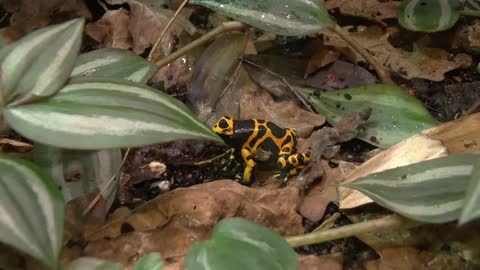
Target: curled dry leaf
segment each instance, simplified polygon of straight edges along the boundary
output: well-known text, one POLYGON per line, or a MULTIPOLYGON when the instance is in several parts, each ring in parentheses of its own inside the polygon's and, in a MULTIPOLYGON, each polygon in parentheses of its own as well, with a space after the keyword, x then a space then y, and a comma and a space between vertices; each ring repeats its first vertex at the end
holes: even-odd
MULTIPOLYGON (((424 48, 420 44, 416 44, 412 52, 405 51, 394 47, 388 42, 389 34, 384 32, 379 26, 371 26, 362 31, 350 32, 350 36, 369 51, 377 62, 382 64, 384 68, 392 71, 407 79, 418 78, 423 78, 435 81, 440 81, 444 79, 444 73, 455 69, 461 66, 461 64, 451 60, 448 52, 442 49, 436 48, 424 48)), ((336 48, 348 56, 352 57, 351 61, 358 62, 364 61, 364 59, 347 45, 344 40, 330 30, 323 30, 324 44, 336 48)))
MULTIPOLYGON (((356 179, 373 173, 432 159, 452 154, 480 153, 480 147, 480 112, 467 117, 446 123, 436 127, 428 129, 393 146, 364 163, 345 178, 344 182, 350 182, 356 179)), ((348 209, 371 203, 372 200, 358 191, 345 188, 340 188, 340 209, 348 209)))
POLYGON ((301 218, 295 211, 295 207, 299 199, 297 189, 290 187, 273 190, 259 190, 246 187, 229 180, 222 180, 176 190, 162 195, 135 210, 128 216, 114 220, 96 232, 86 232, 86 239, 90 242, 84 251, 84 255, 97 257, 131 265, 135 259, 152 251, 160 252, 163 258, 171 258, 178 259, 186 255, 187 250, 194 241, 207 239, 212 229, 220 219, 235 216, 242 217, 263 225, 283 235, 292 235, 304 233, 301 218))
POLYGON ((128 28, 130 22, 130 18, 126 10, 122 9, 112 10, 108 11, 104 14, 102 18, 94 23, 90 23, 85 26, 85 33, 103 45, 101 47, 112 48, 127 49, 131 48, 132 40, 128 28))
POLYGON ((401 2, 393 1, 369 0, 356 1, 346 0, 330 0, 325 3, 326 8, 330 10, 339 8, 341 14, 351 16, 359 17, 367 19, 385 25, 384 20, 389 19, 395 19, 397 16, 397 9, 401 2))
POLYGON ((248 119, 255 118, 270 121, 284 128, 295 128, 301 134, 310 134, 314 128, 323 125, 327 119, 323 116, 303 109, 299 103, 292 100, 275 101, 269 93, 265 90, 260 90, 254 93, 247 93, 242 96, 240 103, 240 119, 248 119))

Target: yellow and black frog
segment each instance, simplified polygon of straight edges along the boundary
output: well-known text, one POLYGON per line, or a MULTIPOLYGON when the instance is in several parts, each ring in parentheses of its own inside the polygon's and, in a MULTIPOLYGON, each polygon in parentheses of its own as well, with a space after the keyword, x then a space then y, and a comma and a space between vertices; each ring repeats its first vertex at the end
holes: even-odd
POLYGON ((278 168, 282 171, 285 176, 298 174, 301 169, 310 161, 310 153, 296 153, 297 134, 294 129, 282 128, 271 122, 257 119, 239 120, 235 120, 227 116, 223 116, 213 127, 213 131, 221 136, 228 145, 234 148, 241 157, 245 163, 245 167, 243 177, 244 182, 249 183, 251 182, 253 171, 257 162, 255 153, 259 150, 270 152, 269 158, 265 160, 263 158, 260 162, 275 162, 278 168))

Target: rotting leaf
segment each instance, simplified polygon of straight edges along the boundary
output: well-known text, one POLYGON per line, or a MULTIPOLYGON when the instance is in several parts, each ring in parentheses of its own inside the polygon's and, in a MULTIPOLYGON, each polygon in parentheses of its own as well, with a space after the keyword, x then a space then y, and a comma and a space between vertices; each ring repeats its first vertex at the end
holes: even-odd
POLYGON ((325 117, 319 114, 314 113, 301 108, 297 102, 290 100, 278 101, 274 101, 271 95, 266 90, 261 90, 254 93, 247 93, 242 96, 240 103, 240 119, 250 119, 255 118, 270 121, 284 128, 295 128, 301 137, 306 137, 306 135, 310 134, 315 127, 319 127, 325 123, 325 117))
POLYGON ((334 124, 338 122, 343 114, 350 112, 360 111, 368 108, 372 109, 371 115, 368 123, 363 130, 359 134, 359 138, 373 145, 381 147, 389 147, 427 128, 434 126, 439 123, 429 113, 418 100, 404 93, 402 89, 395 86, 379 84, 335 91, 325 92, 318 90, 305 88, 295 87, 296 91, 309 103, 312 105, 317 112, 326 116, 329 123, 334 124))
POLYGON ((126 217, 114 220, 106 225, 101 230, 94 232, 86 232, 85 236, 89 242, 84 254, 119 262, 125 265, 130 265, 134 262, 130 258, 144 255, 152 251, 160 252, 164 258, 184 256, 190 246, 194 241, 207 239, 212 229, 219 220, 228 217, 235 216, 254 221, 273 230, 282 235, 292 235, 304 233, 301 218, 294 209, 299 200, 297 187, 287 187, 282 189, 266 190, 249 188, 229 180, 222 180, 176 190, 163 194, 134 211, 126 217))
POLYGON ((305 79, 302 85, 320 89, 340 89, 357 87, 361 86, 370 85, 377 83, 377 80, 375 76, 363 67, 339 60, 336 60, 333 64, 321 69, 313 75, 305 79))
POLYGON ((130 22, 130 18, 125 9, 121 9, 115 10, 110 10, 105 13, 102 18, 95 22, 87 24, 85 27, 85 33, 100 43, 102 47, 107 48, 129 49, 132 45, 132 41, 128 26, 130 22))
MULTIPOLYGON (((394 47, 388 42, 389 34, 384 32, 379 26, 371 26, 362 31, 350 32, 350 35, 360 44, 369 50, 376 62, 381 63, 385 69, 390 70, 407 79, 418 78, 422 78, 435 81, 440 81, 444 79, 444 73, 460 67, 461 64, 451 60, 448 52, 442 49, 436 48, 428 48, 419 43, 414 44, 413 52, 405 51, 399 48, 394 47)), ((323 30, 322 33, 324 37, 324 44, 335 48, 341 51, 347 51, 348 56, 353 55, 353 62, 364 62, 364 58, 350 48, 343 39, 329 30, 323 30)))
POLYGON ((384 20, 388 19, 392 19, 397 17, 397 9, 400 3, 395 1, 367 0, 358 1, 344 0, 337 0, 333 1, 326 1, 325 5, 327 9, 339 9, 341 14, 349 16, 361 17, 381 24, 386 26, 384 20))

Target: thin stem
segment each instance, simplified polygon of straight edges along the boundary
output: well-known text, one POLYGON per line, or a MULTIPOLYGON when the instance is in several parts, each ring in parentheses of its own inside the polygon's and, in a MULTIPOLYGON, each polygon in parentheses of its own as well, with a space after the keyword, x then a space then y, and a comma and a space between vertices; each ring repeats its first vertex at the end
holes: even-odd
POLYGON ((477 10, 480 10, 480 4, 474 0, 467 0, 467 1, 471 6, 477 10))
POLYGON ((100 199, 102 195, 112 184, 121 170, 121 169, 127 158, 131 148, 128 148, 126 151, 124 156, 117 170, 111 177, 107 183, 102 187, 97 195, 91 202, 85 210, 83 211, 82 216, 86 216, 93 208, 100 199))
POLYGON ((466 16, 480 17, 480 11, 478 10, 465 9, 465 10, 460 11, 460 14, 466 16))
POLYGON ((245 29, 249 26, 240 22, 234 21, 224 23, 220 26, 211 31, 184 47, 160 60, 156 64, 158 69, 168 64, 178 58, 182 56, 191 50, 200 46, 201 46, 222 33, 232 31, 245 29))
POLYGON ((157 49, 162 39, 163 39, 171 25, 172 25, 174 21, 178 16, 180 12, 181 12, 188 2, 190 0, 184 0, 180 6, 178 8, 175 13, 164 28, 161 34, 155 43, 148 56, 147 60, 151 62, 154 62, 158 59, 153 59, 153 56, 157 49))
POLYGON ((314 232, 308 234, 297 236, 287 237, 286 240, 292 247, 296 247, 320 243, 337 239, 349 237, 370 232, 376 232, 394 229, 405 229, 418 226, 422 224, 418 222, 404 218, 398 215, 390 215, 381 218, 344 226, 327 230, 314 232))
POLYGON ((328 28, 341 37, 345 41, 373 67, 377 74, 379 76, 383 83, 394 84, 394 83, 390 77, 389 73, 376 61, 368 51, 364 48, 353 38, 352 38, 350 34, 344 30, 337 24, 334 25, 336 26, 328 28))

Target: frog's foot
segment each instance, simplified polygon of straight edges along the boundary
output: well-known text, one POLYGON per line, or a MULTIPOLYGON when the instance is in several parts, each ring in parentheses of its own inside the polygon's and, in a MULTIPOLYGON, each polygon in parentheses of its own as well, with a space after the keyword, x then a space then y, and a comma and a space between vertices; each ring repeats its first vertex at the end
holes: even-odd
POLYGON ((289 173, 288 171, 284 171, 284 172, 279 173, 272 176, 272 180, 284 182, 287 182, 288 181, 289 173))
POLYGON ((243 177, 243 181, 247 184, 249 184, 251 181, 253 170, 256 164, 250 151, 249 150, 244 148, 244 149, 241 150, 241 154, 243 159, 245 162, 245 167, 243 177))

